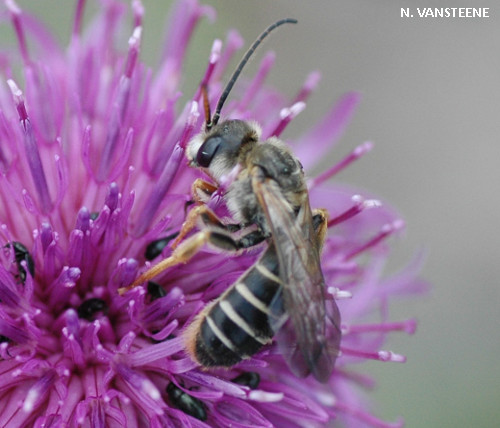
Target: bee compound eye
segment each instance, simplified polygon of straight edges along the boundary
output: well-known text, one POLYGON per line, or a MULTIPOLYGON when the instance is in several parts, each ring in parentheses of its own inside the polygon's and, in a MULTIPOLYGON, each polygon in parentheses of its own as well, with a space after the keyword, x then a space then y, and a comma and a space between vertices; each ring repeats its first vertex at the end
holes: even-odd
POLYGON ((217 151, 222 141, 222 137, 210 137, 202 144, 196 156, 196 160, 199 166, 204 167, 208 167, 217 151))

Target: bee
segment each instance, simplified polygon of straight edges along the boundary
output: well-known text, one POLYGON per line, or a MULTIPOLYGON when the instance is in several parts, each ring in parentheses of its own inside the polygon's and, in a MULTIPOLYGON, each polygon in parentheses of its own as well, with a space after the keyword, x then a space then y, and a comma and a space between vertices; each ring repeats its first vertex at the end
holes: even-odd
POLYGON ((245 372, 230 380, 234 383, 249 387, 251 389, 255 389, 259 386, 260 380, 260 375, 256 372, 245 372))
POLYGON ((34 277, 35 275, 35 264, 33 259, 27 248, 22 243, 15 241, 11 243, 7 243, 5 247, 10 249, 12 244, 14 251, 14 255, 19 274, 19 278, 24 285, 27 275, 26 271, 22 264, 23 260, 26 264, 26 266, 31 276, 34 277))
POLYGON ((185 413, 204 422, 207 418, 207 414, 206 407, 202 401, 188 394, 171 382, 168 385, 166 390, 169 398, 173 406, 179 409, 185 413))
POLYGON ((109 308, 106 303, 103 299, 97 298, 89 298, 82 303, 77 309, 77 314, 80 319, 85 319, 89 321, 94 321, 99 313, 105 314, 109 308))
POLYGON ((303 377, 311 374, 318 380, 324 382, 330 377, 338 354, 341 336, 339 312, 334 300, 325 300, 325 283, 320 262, 320 254, 327 230, 328 213, 324 209, 311 210, 306 182, 302 165, 283 142, 274 136, 262 141, 260 126, 254 122, 230 119, 219 122, 222 107, 242 69, 261 41, 274 29, 283 24, 298 22, 290 18, 276 22, 266 29, 248 50, 230 79, 219 100, 214 115, 211 117, 206 88, 204 93, 206 122, 204 131, 193 138, 187 145, 186 154, 191 166, 203 170, 212 180, 213 184, 199 179, 193 184, 193 198, 201 203, 190 211, 174 244, 175 249, 171 256, 154 266, 134 282, 131 287, 143 283, 169 267, 187 261, 205 244, 227 251, 237 252, 267 241, 267 247, 256 263, 220 296, 205 307, 184 332, 186 351, 203 367, 230 367, 252 356, 275 338, 291 370, 298 376, 303 377), (237 224, 224 224, 205 203, 217 189, 223 178, 236 174, 228 185, 224 199, 237 224), (203 226, 200 231, 183 239, 202 219, 203 226))

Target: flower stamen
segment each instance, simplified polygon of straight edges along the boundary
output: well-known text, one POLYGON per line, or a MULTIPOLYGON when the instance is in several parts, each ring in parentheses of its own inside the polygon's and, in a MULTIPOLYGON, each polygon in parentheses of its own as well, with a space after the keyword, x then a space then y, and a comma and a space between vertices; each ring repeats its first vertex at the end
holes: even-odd
POLYGON ((12 22, 15 32, 19 46, 19 49, 23 59, 25 65, 29 65, 31 61, 30 62, 28 51, 25 34, 22 24, 21 19, 22 11, 14 0, 5 0, 5 4, 9 10, 12 22))
POLYGON ((365 142, 357 147, 342 160, 338 163, 321 174, 312 180, 308 187, 312 187, 317 186, 321 184, 344 169, 367 153, 371 151, 373 147, 373 143, 369 142, 365 142))
POLYGON ((46 214, 50 212, 52 208, 52 203, 50 198, 48 186, 35 135, 25 107, 25 106, 22 92, 11 78, 7 81, 13 96, 19 116, 19 118, 23 132, 23 139, 26 158, 29 166, 34 185, 37 191, 42 213, 46 214))
POLYGON ((327 224, 329 228, 343 222, 360 213, 367 209, 378 207, 382 205, 380 201, 372 199, 366 201, 361 195, 355 195, 351 198, 355 205, 339 215, 331 219, 330 219, 327 224))
POLYGON ((396 232, 400 230, 404 227, 404 222, 399 219, 391 223, 385 225, 381 228, 380 232, 367 242, 359 247, 346 254, 344 258, 345 260, 349 260, 366 251, 376 246, 382 241, 396 232))

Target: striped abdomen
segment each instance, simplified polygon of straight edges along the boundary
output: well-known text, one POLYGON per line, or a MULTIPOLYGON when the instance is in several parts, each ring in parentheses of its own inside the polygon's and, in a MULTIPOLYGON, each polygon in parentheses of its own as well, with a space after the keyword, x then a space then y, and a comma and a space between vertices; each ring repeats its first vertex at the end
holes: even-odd
POLYGON ((253 355, 272 339, 273 334, 268 321, 269 307, 280 287, 278 262, 274 246, 272 242, 259 261, 245 272, 231 287, 216 300, 207 306, 188 329, 187 334, 187 348, 191 355, 202 365, 206 367, 223 366, 231 366, 253 355))

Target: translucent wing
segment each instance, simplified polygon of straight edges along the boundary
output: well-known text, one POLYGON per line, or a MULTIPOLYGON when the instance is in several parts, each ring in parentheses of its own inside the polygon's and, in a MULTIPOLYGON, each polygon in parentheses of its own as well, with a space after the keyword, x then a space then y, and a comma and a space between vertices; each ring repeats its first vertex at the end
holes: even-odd
POLYGON ((279 261, 280 277, 283 283, 283 291, 271 307, 272 313, 271 325, 276 332, 277 339, 286 359, 294 373, 299 376, 306 376, 311 372, 318 381, 326 381, 332 372, 340 343, 340 316, 334 301, 332 301, 331 316, 327 317, 324 295, 324 281, 319 258, 319 245, 313 225, 312 216, 307 194, 304 194, 304 200, 297 213, 286 201, 277 183, 263 176, 258 169, 253 173, 252 182, 253 188, 264 211, 271 230, 279 261), (289 315, 286 320, 284 314, 289 315))

